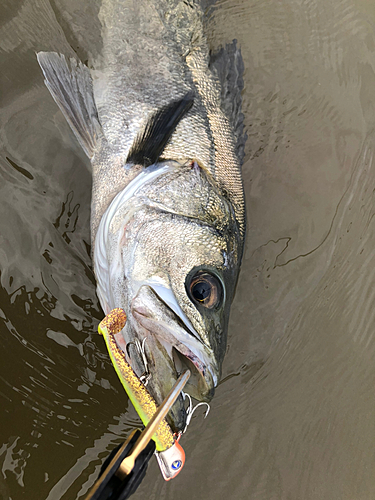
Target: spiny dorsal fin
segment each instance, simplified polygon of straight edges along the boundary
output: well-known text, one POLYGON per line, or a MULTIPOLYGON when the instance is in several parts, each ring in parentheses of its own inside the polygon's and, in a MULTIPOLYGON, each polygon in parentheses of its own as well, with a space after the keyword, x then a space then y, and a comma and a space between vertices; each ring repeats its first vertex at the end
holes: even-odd
POLYGON ((157 162, 178 124, 193 105, 194 98, 193 93, 189 92, 182 99, 174 101, 161 109, 149 118, 143 131, 139 133, 130 150, 127 158, 126 163, 143 165, 147 167, 157 162))
POLYGON ((101 129, 93 94, 92 78, 89 69, 79 61, 73 58, 67 61, 64 55, 61 55, 54 52, 38 52, 37 58, 45 78, 45 83, 55 101, 64 115, 82 147, 90 159, 94 154, 98 137, 101 133, 101 129))
POLYGON ((244 126, 244 114, 241 112, 242 98, 241 94, 244 87, 243 77, 244 69, 244 65, 240 49, 237 45, 237 41, 233 39, 233 42, 226 45, 217 51, 210 54, 210 67, 213 72, 218 78, 221 84, 221 93, 222 109, 229 120, 236 138, 236 153, 242 165, 244 155, 245 145, 247 138, 244 126))

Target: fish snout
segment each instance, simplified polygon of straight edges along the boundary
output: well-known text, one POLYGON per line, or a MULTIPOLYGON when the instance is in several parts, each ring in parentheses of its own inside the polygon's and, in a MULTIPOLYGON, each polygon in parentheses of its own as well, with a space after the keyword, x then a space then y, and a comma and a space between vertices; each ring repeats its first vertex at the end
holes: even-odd
MULTIPOLYGON (((131 303, 131 314, 147 338, 146 343, 154 344, 149 356, 154 357, 156 372, 151 377, 170 378, 170 373, 161 373, 156 362, 157 356, 161 365, 160 353, 169 361, 163 360, 165 366, 169 366, 175 380, 183 370, 188 368, 192 374, 185 388, 185 392, 199 401, 210 401, 213 397, 215 388, 219 375, 219 370, 213 352, 191 332, 191 326, 185 324, 184 319, 177 315, 167 302, 160 297, 151 286, 142 285, 131 303), (157 349, 162 352, 156 353, 157 349)), ((169 294, 168 301, 172 299, 169 294)), ((162 385, 162 380, 158 381, 162 385)))

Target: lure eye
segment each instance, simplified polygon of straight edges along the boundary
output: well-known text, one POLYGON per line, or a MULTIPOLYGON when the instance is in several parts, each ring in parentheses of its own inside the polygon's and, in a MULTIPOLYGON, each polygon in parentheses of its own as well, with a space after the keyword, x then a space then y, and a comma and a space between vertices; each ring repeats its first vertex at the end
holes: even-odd
POLYGON ((191 300, 209 309, 216 307, 220 304, 223 295, 221 282, 214 275, 200 271, 191 278, 188 288, 189 295, 191 300))

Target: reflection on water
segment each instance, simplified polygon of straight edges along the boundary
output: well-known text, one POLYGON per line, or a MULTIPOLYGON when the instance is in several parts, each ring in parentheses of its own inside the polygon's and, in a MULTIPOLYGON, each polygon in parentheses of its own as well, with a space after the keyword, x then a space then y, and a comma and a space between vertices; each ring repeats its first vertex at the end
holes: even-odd
MULTIPOLYGON (((247 136, 244 170, 249 226, 245 258, 231 318, 230 336, 223 377, 207 421, 196 415, 184 439, 187 461, 184 472, 172 483, 164 484, 154 463, 135 498, 191 498, 193 480, 195 498, 278 499, 367 499, 375 497, 374 460, 375 437, 374 368, 374 316, 375 222, 374 107, 375 71, 374 4, 357 0, 290 0, 284 1, 222 0, 214 8, 206 29, 213 49, 237 38, 245 64, 243 106, 247 136)), ((84 156, 44 86, 33 52, 44 49, 79 55, 83 61, 100 53, 99 1, 47 0, 3 1, 0 10, 1 109, 0 126, 1 215, 0 220, 0 330, 1 334, 0 393, 1 398, 0 499, 83 499, 106 455, 139 421, 127 401, 95 328, 102 315, 96 296, 89 249, 90 176, 84 156)))

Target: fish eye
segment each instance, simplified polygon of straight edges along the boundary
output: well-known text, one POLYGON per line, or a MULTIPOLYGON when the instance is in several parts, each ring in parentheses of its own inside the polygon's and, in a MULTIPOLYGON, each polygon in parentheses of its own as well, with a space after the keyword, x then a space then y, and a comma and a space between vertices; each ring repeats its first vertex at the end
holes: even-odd
POLYGON ((190 280, 187 287, 188 295, 192 301, 205 307, 205 308, 212 309, 221 303, 223 294, 222 286, 220 280, 214 275, 204 271, 198 271, 190 280))

